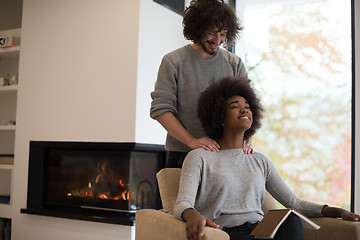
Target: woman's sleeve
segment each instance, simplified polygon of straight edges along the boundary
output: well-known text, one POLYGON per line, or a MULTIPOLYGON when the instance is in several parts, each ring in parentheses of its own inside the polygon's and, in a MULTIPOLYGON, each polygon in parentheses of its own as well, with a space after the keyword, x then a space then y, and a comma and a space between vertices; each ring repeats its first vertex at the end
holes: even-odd
POLYGON ((266 188, 271 195, 278 201, 287 208, 292 208, 298 211, 308 217, 318 217, 322 216, 321 212, 324 205, 304 200, 298 197, 287 185, 284 181, 274 165, 271 160, 266 157, 266 161, 267 169, 266 184, 266 188))
POLYGON ((201 169, 200 158, 199 154, 195 154, 192 150, 187 156, 184 161, 181 172, 181 176, 179 186, 178 196, 175 204, 174 211, 174 216, 177 218, 182 220, 181 216, 182 216, 183 211, 189 208, 195 208, 195 202, 200 182, 201 182, 201 169))

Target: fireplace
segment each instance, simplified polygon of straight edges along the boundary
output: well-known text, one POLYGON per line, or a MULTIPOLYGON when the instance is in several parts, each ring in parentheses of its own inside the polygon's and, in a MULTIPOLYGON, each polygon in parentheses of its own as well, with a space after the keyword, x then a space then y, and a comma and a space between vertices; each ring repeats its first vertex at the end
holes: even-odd
POLYGON ((20 209, 22 213, 103 222, 130 225, 134 224, 135 212, 140 209, 147 208, 161 209, 161 201, 155 175, 165 165, 166 152, 162 145, 130 143, 71 142, 30 141, 27 209, 20 209))

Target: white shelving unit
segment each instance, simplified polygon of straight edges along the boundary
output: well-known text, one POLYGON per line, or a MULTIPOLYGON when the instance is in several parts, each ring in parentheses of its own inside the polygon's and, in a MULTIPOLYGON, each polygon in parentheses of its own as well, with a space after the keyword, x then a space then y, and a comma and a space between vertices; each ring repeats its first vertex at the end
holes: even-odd
MULTIPOLYGON (((16 92, 18 88, 18 85, 11 85, 7 86, 0 86, 0 92, 16 92)), ((1 56, 1 52, 0 54, 1 56)))
MULTIPOLYGON (((0 218, 11 218, 11 204, 12 186, 14 163, 15 136, 16 126, 16 116, 17 96, 18 84, 13 85, 0 86, 0 218)), ((20 52, 20 46, 11 46, 13 47, 0 48, 0 77, 8 78, 9 79, 14 75, 18 77, 19 60, 20 52)), ((21 28, 15 29, 0 31, 0 36, 12 35, 20 38, 21 28)))
POLYGON ((13 47, 1 48, 0 49, 1 58, 0 59, 14 59, 19 58, 20 48, 20 46, 11 46, 13 47))
POLYGON ((0 125, 0 131, 13 130, 15 130, 15 125, 0 125))

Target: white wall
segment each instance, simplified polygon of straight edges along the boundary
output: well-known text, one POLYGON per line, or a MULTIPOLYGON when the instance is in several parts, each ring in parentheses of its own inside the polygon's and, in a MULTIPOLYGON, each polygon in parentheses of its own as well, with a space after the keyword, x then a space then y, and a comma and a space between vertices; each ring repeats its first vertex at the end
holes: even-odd
POLYGON ((151 102, 150 92, 153 91, 157 75, 158 69, 162 59, 165 54, 178 48, 188 43, 183 36, 182 31, 182 16, 171 11, 152 1, 146 0, 141 0, 140 15, 139 47, 138 56, 138 75, 136 117, 136 142, 165 144, 166 132, 158 122, 149 117, 149 113, 151 102))
POLYGON ((63 140, 118 141, 135 141, 135 112, 137 69, 137 45, 140 1, 125 1, 109 0, 103 1, 91 0, 63 1, 25 0, 23 16, 18 108, 18 132, 24 133, 32 139, 63 140))
MULTIPOLYGON (((38 0, 24 0, 22 26, 22 42, 20 60, 16 139, 13 192, 11 214, 13 222, 12 229, 12 240, 75 239, 93 240, 98 239, 129 239, 134 237, 133 228, 125 226, 39 216, 20 214, 20 209, 26 207, 29 141, 36 140, 122 142, 135 142, 136 108, 142 114, 142 104, 137 104, 137 91, 148 92, 142 101, 148 101, 150 85, 146 82, 155 80, 154 72, 159 62, 159 56, 175 45, 169 45, 163 50, 160 42, 174 41, 173 31, 178 33, 180 16, 171 17, 169 11, 151 0, 68 0, 58 1, 38 0), (138 78, 138 64, 141 64, 141 74, 147 74, 146 78, 138 78), (144 45, 144 39, 150 39, 153 45, 144 45), (152 19, 160 16, 161 20, 156 21, 152 19), (171 18, 164 21, 165 14, 171 18), (151 20, 154 25, 150 25, 146 22, 151 20), (137 90, 137 80, 139 85, 141 90, 137 90), (166 33, 160 30, 166 28, 166 33), (146 81, 145 85, 140 81, 146 81)), ((146 107, 144 116, 154 123, 148 116, 148 107, 146 107)))

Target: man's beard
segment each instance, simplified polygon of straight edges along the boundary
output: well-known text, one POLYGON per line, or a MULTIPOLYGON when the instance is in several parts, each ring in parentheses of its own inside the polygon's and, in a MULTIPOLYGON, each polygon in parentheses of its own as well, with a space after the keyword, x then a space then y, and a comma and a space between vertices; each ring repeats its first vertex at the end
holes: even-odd
POLYGON ((201 42, 200 44, 205 52, 212 56, 216 55, 218 48, 214 49, 215 50, 210 50, 206 48, 206 42, 210 44, 210 46, 213 42, 206 40, 204 44, 204 42, 201 42))

